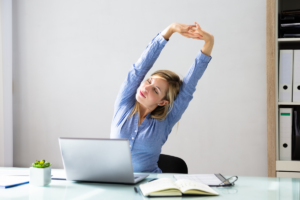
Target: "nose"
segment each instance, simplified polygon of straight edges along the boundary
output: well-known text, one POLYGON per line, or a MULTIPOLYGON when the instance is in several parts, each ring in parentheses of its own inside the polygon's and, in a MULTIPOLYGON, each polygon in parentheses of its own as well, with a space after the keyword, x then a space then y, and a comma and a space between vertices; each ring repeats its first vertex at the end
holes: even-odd
POLYGON ((146 85, 145 88, 145 92, 147 92, 148 93, 151 87, 151 85, 146 85))

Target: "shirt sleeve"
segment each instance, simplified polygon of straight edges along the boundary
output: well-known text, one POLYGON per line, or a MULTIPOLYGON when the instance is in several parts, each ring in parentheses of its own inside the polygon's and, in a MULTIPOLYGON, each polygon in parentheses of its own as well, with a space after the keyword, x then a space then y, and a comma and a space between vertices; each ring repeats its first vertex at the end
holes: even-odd
POLYGON ((134 105, 136 100, 135 97, 136 91, 140 85, 140 84, 159 56, 166 43, 168 42, 159 32, 147 46, 140 57, 137 62, 133 64, 129 71, 125 80, 122 84, 115 101, 114 110, 114 119, 116 114, 120 108, 125 107, 130 107, 134 105))
POLYGON ((167 115, 166 120, 168 120, 169 128, 172 129, 175 124, 179 121, 183 114, 193 97, 193 93, 196 91, 196 87, 199 80, 202 76, 206 69, 208 65, 208 64, 212 58, 211 56, 208 56, 202 53, 202 51, 199 51, 196 57, 194 62, 183 79, 183 82, 173 104, 173 109, 172 107, 170 111, 169 109, 169 114, 167 115))

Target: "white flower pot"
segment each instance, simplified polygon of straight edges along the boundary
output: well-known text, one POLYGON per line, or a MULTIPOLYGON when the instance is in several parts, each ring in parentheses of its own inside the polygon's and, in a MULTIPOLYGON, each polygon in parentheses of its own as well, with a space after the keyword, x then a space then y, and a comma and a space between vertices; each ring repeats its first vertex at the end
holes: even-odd
POLYGON ((30 184, 37 186, 44 186, 50 184, 51 180, 51 167, 43 168, 30 167, 30 184))

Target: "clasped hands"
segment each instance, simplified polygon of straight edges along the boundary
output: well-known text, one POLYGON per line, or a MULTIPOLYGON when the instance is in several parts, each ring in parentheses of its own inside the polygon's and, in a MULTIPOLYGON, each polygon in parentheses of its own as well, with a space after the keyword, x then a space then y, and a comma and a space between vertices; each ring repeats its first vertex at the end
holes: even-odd
POLYGON ((188 25, 180 23, 173 23, 167 27, 164 31, 161 32, 161 34, 164 38, 164 39, 168 41, 170 37, 171 37, 173 33, 177 32, 183 36, 189 38, 200 40, 204 40, 205 42, 201 50, 204 55, 210 56, 213 48, 214 42, 214 36, 208 32, 204 30, 200 27, 198 23, 195 22, 195 25, 188 25))
POLYGON ((198 23, 195 22, 195 25, 188 25, 180 23, 172 23, 170 27, 172 31, 173 32, 177 32, 183 36, 189 38, 200 40, 203 40, 207 42, 214 39, 213 35, 206 31, 201 28, 198 23))

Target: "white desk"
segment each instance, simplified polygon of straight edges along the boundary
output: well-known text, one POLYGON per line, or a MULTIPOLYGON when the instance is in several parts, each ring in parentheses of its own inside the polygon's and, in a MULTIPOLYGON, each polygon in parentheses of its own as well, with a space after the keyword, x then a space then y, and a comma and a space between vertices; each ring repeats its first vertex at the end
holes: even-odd
MULTIPOLYGON (((205 200, 209 199, 238 200, 299 200, 300 183, 300 179, 282 178, 254 177, 246 177, 240 176, 234 187, 226 188, 213 188, 220 193, 220 196, 177 197, 157 198, 146 198, 140 194, 136 194, 134 190, 134 186, 137 186, 141 183, 147 182, 149 179, 166 177, 175 179, 173 178, 173 174, 150 174, 150 176, 145 180, 135 185, 112 184, 100 183, 84 183, 67 181, 53 180, 49 186, 43 187, 37 187, 26 184, 6 189, 0 189, 0 200, 19 200, 23 199, 30 200, 58 200, 62 199, 83 200, 89 199, 94 200, 111 200, 132 200, 149 199, 156 200, 167 199, 171 200, 184 199, 188 199, 193 200, 198 199, 205 200)), ((0 170, 28 170, 28 168, 8 168, 0 167, 0 170)), ((52 169, 53 173, 64 171, 60 169, 52 169)))

